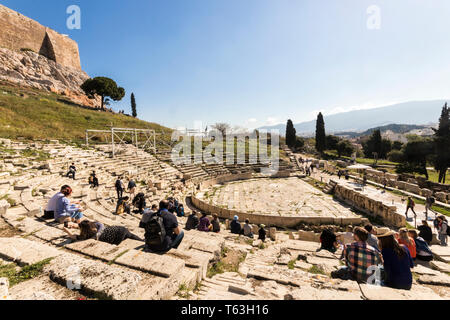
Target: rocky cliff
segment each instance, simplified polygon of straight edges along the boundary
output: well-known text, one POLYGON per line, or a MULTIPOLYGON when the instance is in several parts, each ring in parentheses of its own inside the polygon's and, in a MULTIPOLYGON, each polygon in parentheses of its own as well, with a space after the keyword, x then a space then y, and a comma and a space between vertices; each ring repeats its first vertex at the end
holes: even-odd
POLYGON ((98 108, 101 101, 88 99, 80 88, 81 84, 90 77, 83 71, 61 65, 49 59, 44 56, 31 51, 16 52, 4 48, 0 48, 0 80, 6 81, 20 85, 53 92, 67 96, 68 99, 80 105, 98 108))

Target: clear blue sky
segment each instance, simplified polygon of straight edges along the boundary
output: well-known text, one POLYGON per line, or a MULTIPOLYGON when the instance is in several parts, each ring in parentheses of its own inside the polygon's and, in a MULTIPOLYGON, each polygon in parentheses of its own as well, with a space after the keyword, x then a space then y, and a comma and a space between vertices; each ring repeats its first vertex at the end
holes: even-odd
POLYGON ((0 0, 1 3, 62 33, 67 34, 79 44, 83 69, 91 76, 109 76, 126 89, 128 95, 113 108, 130 110, 129 93, 135 92, 140 118, 172 127, 192 126, 195 120, 211 125, 216 122, 226 122, 236 125, 254 127, 292 119, 295 123, 313 119, 318 110, 330 113, 412 100, 443 99, 449 97, 450 83, 450 0, 369 0, 148 0, 90 0, 47 0, 43 1, 21 0, 0 0), (66 7, 72 4, 80 5, 82 13, 82 30, 67 30, 66 25, 66 7), (377 5, 381 11, 381 24, 378 30, 367 29, 367 7, 377 5))

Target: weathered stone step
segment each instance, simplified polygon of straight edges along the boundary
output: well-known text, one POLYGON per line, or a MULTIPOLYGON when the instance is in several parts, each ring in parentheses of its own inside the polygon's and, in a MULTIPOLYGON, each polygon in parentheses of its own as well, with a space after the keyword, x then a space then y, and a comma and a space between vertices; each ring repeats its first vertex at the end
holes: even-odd
POLYGON ((34 264, 43 260, 56 257, 62 254, 62 251, 52 247, 33 241, 21 238, 0 238, 0 256, 4 258, 15 262, 20 265, 27 265, 34 264))
POLYGON ((178 283, 167 279, 148 275, 141 275, 140 273, 113 266, 108 265, 101 262, 87 259, 71 254, 66 253, 52 260, 50 264, 44 270, 49 273, 50 279, 62 285, 66 285, 70 288, 74 288, 78 285, 82 293, 89 296, 104 299, 124 300, 135 299, 167 299, 177 291, 178 283))
POLYGON ((174 276, 184 268, 185 264, 181 259, 178 259, 164 255, 159 255, 140 251, 133 249, 128 249, 91 239, 85 241, 77 242, 67 245, 66 248, 94 258, 100 259, 104 261, 111 262, 148 273, 157 276, 167 278, 174 276))

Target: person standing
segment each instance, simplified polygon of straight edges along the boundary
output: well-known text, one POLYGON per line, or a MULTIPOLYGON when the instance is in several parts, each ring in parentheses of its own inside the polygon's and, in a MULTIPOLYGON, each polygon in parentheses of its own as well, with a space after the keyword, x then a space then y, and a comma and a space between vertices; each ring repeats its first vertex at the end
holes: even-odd
POLYGON ((136 182, 132 179, 130 180, 129 181, 128 186, 128 190, 130 194, 130 199, 134 199, 136 191, 136 182))
MULTIPOLYGON (((432 206, 435 202, 435 198, 432 196, 428 196, 426 197, 425 208, 425 212, 426 218, 424 219, 428 220, 428 212, 429 210, 432 211, 432 206)), ((436 213, 435 214, 436 216, 436 213)))
POLYGON ((121 177, 118 177, 118 178, 115 183, 115 187, 117 194, 118 200, 120 200, 122 198, 124 189, 124 185, 122 181, 121 182, 121 177))
POLYGON ((447 246, 448 227, 448 222, 444 216, 439 216, 438 218, 439 222, 438 227, 438 233, 439 239, 441 243, 441 246, 447 246))
POLYGON ((406 218, 407 221, 408 219, 408 212, 410 208, 413 213, 415 218, 417 216, 414 210, 415 204, 415 203, 411 196, 408 196, 407 202, 407 206, 405 214, 406 218))

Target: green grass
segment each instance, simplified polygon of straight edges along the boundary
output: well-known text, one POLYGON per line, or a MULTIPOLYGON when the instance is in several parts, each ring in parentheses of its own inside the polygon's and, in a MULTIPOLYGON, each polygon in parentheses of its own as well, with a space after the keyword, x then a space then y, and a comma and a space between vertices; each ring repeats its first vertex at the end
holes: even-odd
POLYGON ((289 261, 287 266, 288 266, 289 269, 293 270, 295 267, 296 260, 293 260, 289 261))
POLYGON ((9 264, 0 266, 0 277, 4 277, 8 278, 11 287, 25 281, 29 280, 38 276, 41 274, 44 266, 51 262, 51 258, 44 260, 35 264, 25 266, 18 272, 15 264, 9 264))
POLYGON ((309 269, 308 268, 308 272, 314 274, 319 274, 326 275, 326 273, 321 267, 314 265, 309 269))
POLYGON ((124 115, 81 108, 60 101, 65 97, 33 89, 15 87, 15 86, 0 82, 0 131, 0 137, 14 139, 21 137, 31 140, 40 139, 44 140, 53 139, 77 141, 81 143, 85 141, 85 129, 97 129, 106 130, 112 123, 114 127, 130 128, 153 129, 158 133, 165 133, 157 137, 157 141, 163 140, 170 144, 170 135, 172 130, 161 126, 155 123, 151 123, 124 115))

